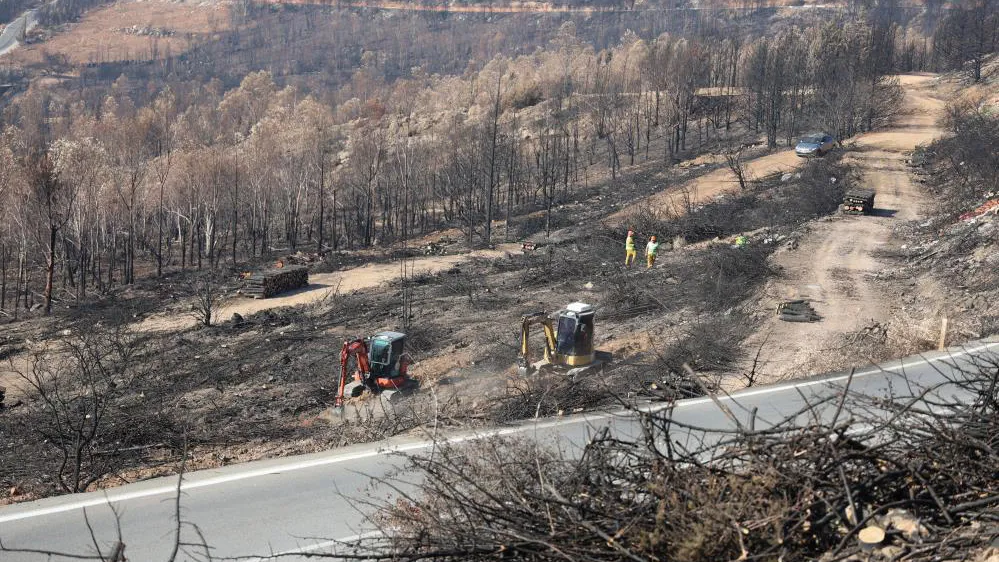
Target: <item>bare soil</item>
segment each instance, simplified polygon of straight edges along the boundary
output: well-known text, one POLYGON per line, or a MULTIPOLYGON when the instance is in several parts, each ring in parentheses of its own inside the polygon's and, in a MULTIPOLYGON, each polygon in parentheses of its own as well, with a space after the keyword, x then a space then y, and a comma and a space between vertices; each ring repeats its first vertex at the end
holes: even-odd
MULTIPOLYGON (((936 124, 944 104, 932 94, 933 77, 926 75, 901 76, 905 99, 902 115, 890 129, 859 136, 849 144, 846 159, 861 171, 864 185, 877 191, 873 216, 836 216, 817 221, 796 247, 775 254, 774 261, 783 271, 782 275, 768 283, 754 311, 764 318, 763 326, 744 343, 751 352, 742 369, 749 371, 758 351, 757 380, 762 383, 801 377, 834 369, 865 365, 886 357, 871 357, 866 348, 855 354, 856 338, 873 333, 884 334, 894 317, 894 306, 877 280, 878 272, 894 264, 882 254, 886 247, 906 243, 893 237, 893 227, 902 221, 913 221, 923 216, 924 196, 913 182, 904 162, 906 152, 943 134, 936 124), (784 299, 807 299, 822 319, 812 323, 784 322, 775 316, 775 306, 784 299)), ((893 351, 881 345, 879 353, 889 356, 893 351)), ((931 295, 927 295, 924 306, 932 310, 931 295)), ((935 325, 939 318, 927 317, 925 321, 935 325)))
MULTIPOLYGON (((337 295, 373 288, 401 277, 403 273, 401 263, 369 264, 339 272, 310 274, 309 285, 302 289, 267 299, 236 298, 226 303, 218 315, 219 319, 226 320, 237 314, 244 316, 275 308, 310 304, 333 298, 337 295)), ((430 275, 442 272, 473 259, 495 259, 521 252, 521 244, 500 244, 494 249, 477 250, 468 253, 412 259, 405 262, 406 274, 411 276, 430 275)), ((196 324, 195 316, 173 313, 164 313, 148 317, 136 324, 135 329, 140 332, 151 332, 174 331, 190 328, 196 324)))
MULTIPOLYGON (((606 223, 621 226, 621 221, 637 210, 643 208, 663 210, 677 210, 687 198, 693 203, 703 203, 714 199, 723 193, 738 190, 739 184, 734 174, 726 167, 711 172, 688 182, 676 188, 666 190, 643 199, 609 216, 606 223)), ((744 165, 747 172, 747 180, 758 178, 779 172, 785 172, 798 166, 801 162, 792 150, 784 150, 746 161, 744 165)), ((717 164, 722 163, 715 157, 711 162, 717 164)))
POLYGON ((28 65, 42 63, 46 56, 63 56, 70 64, 80 64, 129 60, 151 60, 181 54, 191 47, 193 40, 223 31, 229 26, 229 7, 226 3, 208 2, 173 2, 161 0, 123 1, 88 11, 78 23, 69 24, 46 40, 36 43, 22 46, 10 52, 4 59, 14 65, 28 65), (159 31, 159 36, 133 32, 146 28, 159 31))
MULTIPOLYGON (((675 197, 704 204, 739 188, 730 172, 711 156, 668 169, 653 160, 626 168, 615 183, 607 177, 557 210, 572 225, 555 234, 561 242, 556 251, 523 252, 519 243, 457 254, 406 259, 409 282, 402 287, 400 261, 354 266, 362 257, 324 266, 344 269, 312 273, 310 288, 274 299, 234 299, 222 309, 219 326, 198 329, 184 299, 168 304, 170 296, 183 294, 184 278, 155 281, 137 291, 146 305, 128 323, 141 343, 142 362, 157 376, 137 379, 146 396, 165 402, 165 424, 174 408, 184 412, 196 432, 190 435, 192 466, 207 467, 271 456, 307 452, 418 428, 419 417, 382 417, 360 401, 345 419, 332 419, 328 410, 338 369, 335 364, 341 340, 386 329, 405 330, 414 360, 412 371, 423 383, 432 418, 446 426, 497 422, 490 410, 505 403, 507 416, 549 415, 593 406, 614 397, 584 386, 518 380, 511 377, 516 358, 519 315, 536 310, 554 310, 576 299, 603 305, 597 348, 615 353, 615 363, 638 378, 676 370, 675 363, 689 361, 717 374, 746 369, 730 362, 746 332, 721 335, 727 325, 752 326, 740 312, 725 312, 759 289, 763 295, 748 306, 764 327, 743 343, 750 357, 762 343, 766 380, 818 371, 855 359, 843 343, 872 321, 888 323, 893 309, 870 277, 885 265, 877 252, 891 241, 891 226, 919 216, 920 195, 902 168, 902 150, 936 134, 932 114, 940 105, 928 93, 929 77, 905 78, 909 111, 893 129, 859 138, 847 157, 877 189, 880 217, 837 217, 816 221, 797 249, 778 253, 773 259, 786 274, 761 290, 772 241, 740 254, 760 256, 745 284, 737 271, 727 278, 706 272, 705 264, 720 271, 741 258, 725 244, 696 243, 679 252, 665 252, 654 270, 622 269, 617 226, 637 207, 675 204, 675 197), (814 324, 780 324, 772 318, 776 300, 791 295, 810 296, 825 320, 814 324), (635 205, 636 194, 646 195, 665 183, 666 190, 635 205), (401 303, 404 290, 412 301, 412 316, 407 318, 401 303), (704 337, 727 341, 705 354, 704 337), (228 321, 237 311, 246 321, 238 323, 228 321), (677 271, 701 277, 683 280, 677 271)), ((151 449, 121 472, 127 480, 175 470, 175 443, 167 443, 159 450, 151 449)), ((747 160, 747 167, 756 178, 791 169, 803 163, 789 150, 747 160)), ((514 226, 535 233, 540 214, 518 217, 514 226)), ((30 467, 14 466, 10 485, 33 479, 30 467)), ((425 237, 420 243, 434 242, 445 233, 425 237)))
MULTIPOLYGON (((631 8, 619 7, 576 7, 558 3, 522 1, 514 1, 506 3, 491 3, 487 5, 433 4, 425 4, 413 2, 384 1, 369 1, 360 0, 351 2, 341 2, 340 7, 375 9, 379 10, 460 13, 572 13, 587 14, 630 11, 644 11, 640 3, 631 8)), ((765 5, 772 7, 828 6, 836 3, 814 1, 798 4, 792 0, 770 0, 765 5)), ((320 0, 265 0, 269 3, 280 4, 326 4, 320 0)), ((724 7, 727 3, 723 1, 714 3, 719 7, 724 7)))

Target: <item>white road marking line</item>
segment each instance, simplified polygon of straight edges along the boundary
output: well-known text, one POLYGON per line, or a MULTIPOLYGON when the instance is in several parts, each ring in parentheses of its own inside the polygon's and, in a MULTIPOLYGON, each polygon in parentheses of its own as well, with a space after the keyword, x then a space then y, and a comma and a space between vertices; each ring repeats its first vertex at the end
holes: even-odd
MULTIPOLYGON (((335 464, 379 456, 389 453, 404 453, 417 451, 431 447, 434 442, 418 442, 382 448, 378 447, 362 452, 333 456, 229 474, 201 480, 186 481, 181 488, 185 491, 248 479, 335 464)), ((176 484, 171 484, 143 490, 103 495, 97 497, 35 510, 0 515, 0 523, 8 522, 49 515, 112 503, 117 503, 176 492, 176 484)), ((444 440, 448 443, 457 444, 494 436, 504 436, 582 423, 586 424, 629 415, 629 410, 591 415, 583 414, 572 419, 557 418, 542 422, 457 436, 444 440)), ((873 368, 853 373, 853 379, 880 373, 893 373, 914 367, 961 357, 993 348, 999 348, 999 340, 964 349, 931 359, 922 358, 886 368, 873 368)), ((832 383, 846 380, 851 376, 847 374, 833 377, 743 391, 717 398, 724 401, 732 401, 743 398, 832 383)), ((676 409, 712 402, 709 397, 678 401, 671 406, 676 409)), ((652 413, 669 408, 671 404, 664 403, 645 406, 637 409, 644 412, 652 413)))
POLYGON ((330 540, 311 545, 283 551, 266 556, 249 559, 248 562, 262 562, 280 557, 296 554, 302 554, 314 552, 335 546, 347 544, 369 538, 372 538, 383 534, 379 531, 373 531, 365 533, 354 535, 340 539, 330 540))
MULTIPOLYGON (((338 545, 345 545, 362 540, 379 536, 383 534, 381 531, 373 531, 365 533, 353 535, 348 537, 321 542, 312 545, 284 551, 267 556, 250 559, 249 562, 264 562, 279 557, 314 552, 338 545)), ((864 423, 853 426, 845 434, 850 436, 862 434, 875 426, 869 424, 864 423)))

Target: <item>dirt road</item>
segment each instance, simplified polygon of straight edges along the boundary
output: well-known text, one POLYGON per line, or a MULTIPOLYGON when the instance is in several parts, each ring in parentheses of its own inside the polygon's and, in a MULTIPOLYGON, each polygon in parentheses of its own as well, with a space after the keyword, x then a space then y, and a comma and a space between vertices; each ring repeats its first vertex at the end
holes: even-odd
POLYGON ((0 33, 0 56, 1 56, 11 51, 20 45, 19 38, 24 34, 33 29, 37 24, 37 8, 26 12, 8 24, 0 33))
MULTIPOLYGON (((936 122, 944 103, 930 96, 931 76, 908 75, 902 77, 905 97, 903 113, 891 129, 859 136, 845 158, 861 170, 864 185, 877 191, 874 216, 834 216, 817 223, 795 250, 783 251, 775 256, 775 262, 785 270, 781 277, 769 282, 759 305, 767 319, 761 329, 745 343, 752 358, 760 350, 757 372, 762 374, 760 383, 804 376, 832 369, 868 363, 864 357, 850 357, 846 347, 851 337, 867 328, 885 327, 890 318, 890 306, 873 282, 872 276, 885 266, 877 257, 877 251, 892 242, 892 223, 919 218, 923 197, 905 169, 903 153, 940 135, 936 122), (778 320, 774 313, 775 304, 785 298, 806 298, 823 320, 813 323, 791 323, 778 320)), ((747 373, 751 364, 751 358, 742 368, 747 373)))
MULTIPOLYGON (((612 225, 618 225, 631 214, 644 207, 661 210, 677 209, 682 207, 686 197, 693 203, 704 203, 710 201, 722 193, 738 190, 738 182, 734 174, 726 167, 712 172, 641 200, 607 217, 605 222, 612 225)), ((747 161, 744 165, 748 178, 757 178, 777 172, 793 169, 801 163, 800 159, 795 155, 793 150, 785 150, 747 161)))
MULTIPOLYGON (((344 271, 320 274, 311 274, 308 287, 277 297, 265 299, 238 298, 226 304, 219 313, 218 318, 226 321, 235 313, 246 315, 269 309, 317 302, 332 294, 350 292, 374 287, 402 276, 401 262, 384 264, 369 264, 344 271)), ((439 273, 474 258, 499 259, 510 253, 519 253, 523 250, 520 244, 499 244, 495 249, 475 251, 463 254, 418 258, 406 261, 407 274, 414 275, 439 273)), ((196 324, 194 316, 174 313, 153 315, 137 323, 135 329, 140 332, 161 331, 173 331, 188 328, 196 324)))

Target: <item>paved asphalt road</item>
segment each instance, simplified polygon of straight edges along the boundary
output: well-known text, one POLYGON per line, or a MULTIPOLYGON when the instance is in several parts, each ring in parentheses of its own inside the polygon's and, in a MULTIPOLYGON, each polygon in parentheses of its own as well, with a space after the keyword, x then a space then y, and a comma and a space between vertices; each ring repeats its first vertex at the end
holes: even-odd
POLYGON ((22 33, 22 30, 29 31, 37 24, 36 14, 36 10, 30 10, 8 24, 2 33, 0 33, 0 55, 5 54, 19 45, 18 40, 22 33))
MULTIPOLYGON (((383 475, 404 463, 400 453, 421 453, 432 447, 427 439, 407 438, 339 449, 317 454, 259 462, 187 474, 181 507, 185 519, 198 525, 210 543, 215 557, 313 551, 333 539, 346 539, 372 530, 361 521, 357 498, 387 498, 385 487, 371 489, 369 476, 383 475)), ((172 540, 173 494, 177 478, 162 478, 101 492, 53 498, 0 508, 0 539, 7 548, 42 548, 83 554, 94 552, 83 516, 84 508, 102 544, 116 537, 109 502, 118 510, 128 558, 134 562, 166 561, 172 540)), ((919 387, 939 386, 957 369, 984 358, 999 362, 999 338, 991 338, 942 352, 890 362, 854 373, 850 391, 872 397, 909 396, 919 387)), ((751 388, 721 399, 725 406, 746 421, 755 407, 757 429, 801 411, 806 404, 839 394, 849 377, 844 372, 786 384, 751 388)), ((535 421, 497 430, 448 434, 450 441, 469 441, 488 434, 520 435, 555 441, 570 453, 602 426, 626 438, 639 430, 634 417, 624 412, 606 412, 535 421)), ((711 399, 699 398, 677 402, 673 419, 702 428, 728 428, 731 422, 711 399)), ((45 556, 0 553, 3 562, 41 561, 45 556)), ((952 386, 938 392, 956 396, 958 391, 952 386)), ((647 409, 662 409, 663 405, 650 405, 647 409)))

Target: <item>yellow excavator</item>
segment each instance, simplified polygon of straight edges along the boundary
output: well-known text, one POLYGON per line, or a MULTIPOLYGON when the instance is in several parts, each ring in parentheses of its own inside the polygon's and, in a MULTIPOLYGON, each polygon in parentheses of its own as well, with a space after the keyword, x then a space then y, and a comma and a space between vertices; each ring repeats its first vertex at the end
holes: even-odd
POLYGON ((523 376, 546 370, 565 372, 570 378, 601 368, 609 359, 608 353, 594 351, 595 311, 592 306, 581 302, 575 302, 551 316, 541 311, 522 316, 520 359, 518 373, 523 376), (545 338, 544 358, 540 361, 532 362, 530 351, 530 330, 535 325, 542 326, 545 338))

